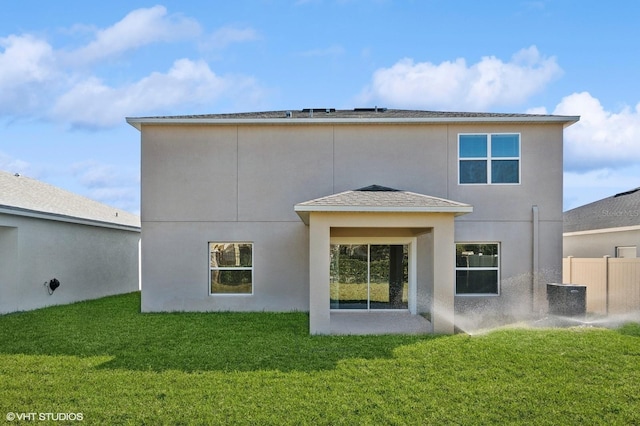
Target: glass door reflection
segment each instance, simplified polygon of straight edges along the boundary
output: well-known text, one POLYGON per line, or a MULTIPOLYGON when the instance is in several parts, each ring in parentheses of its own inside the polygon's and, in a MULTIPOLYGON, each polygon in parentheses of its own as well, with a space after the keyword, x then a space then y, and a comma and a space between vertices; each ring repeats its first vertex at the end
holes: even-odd
POLYGON ((330 251, 330 309, 408 309, 408 245, 377 245, 332 244, 330 251))

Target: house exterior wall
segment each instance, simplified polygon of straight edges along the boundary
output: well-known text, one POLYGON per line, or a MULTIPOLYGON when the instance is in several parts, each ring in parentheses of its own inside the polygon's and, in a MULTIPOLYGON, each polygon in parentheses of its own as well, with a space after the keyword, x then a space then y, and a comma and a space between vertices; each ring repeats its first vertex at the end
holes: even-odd
POLYGON ((139 232, 97 227, 28 217, 0 214, 0 302, 0 313, 28 310, 51 305, 64 304, 116 294, 137 291, 139 286, 138 252, 139 232), (50 296, 43 283, 56 277, 62 285, 50 296))
POLYGON ((632 229, 623 228, 601 229, 603 230, 577 232, 564 234, 563 239, 563 256, 566 257, 570 256, 584 258, 599 258, 605 256, 616 257, 616 247, 633 246, 640 248, 640 227, 629 227, 632 229))
POLYGON ((475 125, 451 126, 449 133, 449 168, 452 172, 448 181, 448 198, 473 205, 474 212, 456 219, 456 241, 495 241, 500 243, 501 253, 501 281, 500 296, 456 296, 456 312, 470 314, 469 321, 477 321, 474 315, 483 311, 500 312, 504 315, 517 318, 528 312, 538 313, 546 309, 545 283, 559 281, 562 271, 561 263, 562 243, 562 151, 563 129, 562 125, 530 125, 507 124, 499 126, 489 125, 475 125), (459 185, 457 179, 457 137, 459 133, 473 133, 477 132, 496 133, 513 132, 521 134, 521 176, 519 185, 459 185), (537 263, 534 268, 533 206, 537 206, 538 216, 537 263))
MULTIPOLYGON (((196 310, 201 311, 232 310, 309 311, 309 230, 293 210, 296 203, 348 190, 377 184, 472 204, 474 212, 455 220, 455 240, 461 242, 501 242, 502 296, 455 296, 456 309, 462 311, 506 299, 513 286, 528 309, 532 306, 535 278, 540 272, 533 269, 533 205, 538 206, 539 257, 538 270, 561 275, 562 185, 562 123, 554 124, 325 124, 306 124, 142 125, 142 310, 148 311, 196 310), (458 133, 516 132, 521 134, 521 179, 518 185, 458 185, 458 133), (208 295, 208 241, 216 242, 241 241, 254 243, 254 295, 208 295)), ((432 244, 427 235, 419 244, 432 244)), ((427 279, 422 285, 434 287, 427 279)))

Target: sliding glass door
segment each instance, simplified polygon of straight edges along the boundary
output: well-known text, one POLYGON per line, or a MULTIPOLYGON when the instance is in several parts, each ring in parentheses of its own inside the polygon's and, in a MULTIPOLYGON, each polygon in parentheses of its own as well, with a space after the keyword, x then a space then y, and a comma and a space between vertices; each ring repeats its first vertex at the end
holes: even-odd
POLYGON ((408 244, 331 244, 330 255, 330 305, 332 309, 359 309, 363 310, 392 309, 408 309, 408 244))

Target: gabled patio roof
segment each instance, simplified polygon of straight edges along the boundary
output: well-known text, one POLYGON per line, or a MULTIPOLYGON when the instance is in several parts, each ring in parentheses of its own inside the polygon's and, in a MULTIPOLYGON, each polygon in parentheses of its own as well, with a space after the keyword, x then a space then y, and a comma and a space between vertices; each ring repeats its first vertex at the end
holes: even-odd
POLYGON ((305 224, 309 224, 309 213, 314 212, 375 212, 422 213, 452 213, 456 216, 473 212, 472 205, 437 197, 375 185, 359 189, 346 191, 296 204, 294 208, 305 224))

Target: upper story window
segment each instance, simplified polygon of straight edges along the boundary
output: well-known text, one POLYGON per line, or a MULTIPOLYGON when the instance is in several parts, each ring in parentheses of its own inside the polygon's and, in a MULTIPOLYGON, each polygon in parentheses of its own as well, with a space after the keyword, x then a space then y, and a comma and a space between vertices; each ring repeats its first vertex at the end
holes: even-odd
POLYGON ((459 184, 520 184, 520 134, 514 133, 507 134, 460 134, 458 146, 459 162, 459 184))

